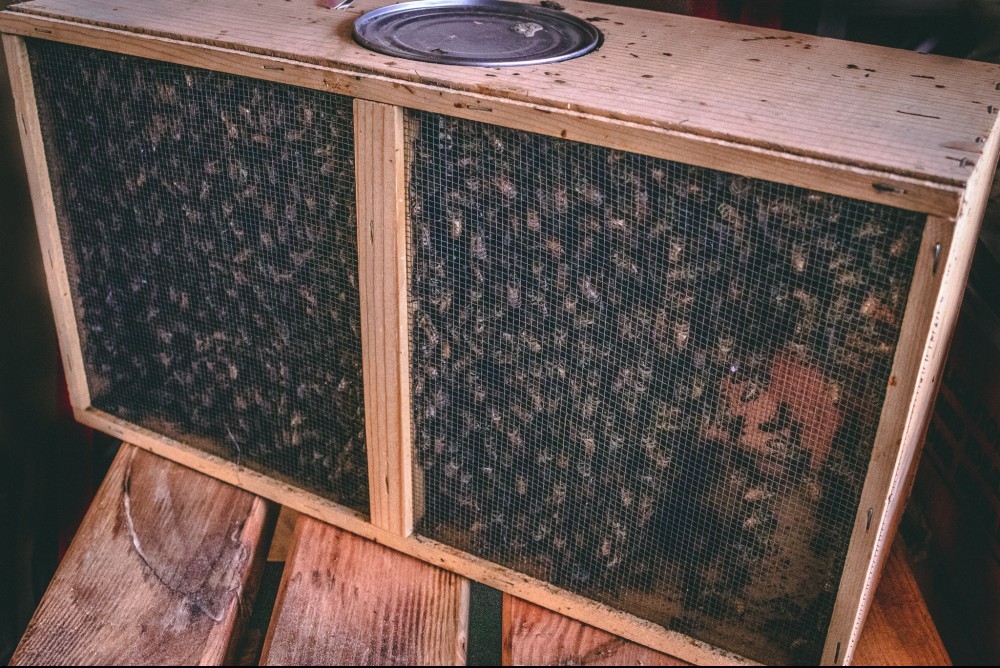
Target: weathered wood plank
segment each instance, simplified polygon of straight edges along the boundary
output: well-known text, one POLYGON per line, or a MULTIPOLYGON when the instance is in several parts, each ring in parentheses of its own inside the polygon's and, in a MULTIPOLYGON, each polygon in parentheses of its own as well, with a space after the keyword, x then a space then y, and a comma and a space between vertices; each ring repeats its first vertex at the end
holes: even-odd
POLYGON ((469 584, 462 578, 303 515, 298 522, 262 658, 261 665, 461 665, 465 664, 469 584))
POLYGON ((571 665, 588 666, 683 666, 690 665, 680 660, 613 635, 515 597, 505 594, 503 600, 503 666, 571 665))
POLYGON ((273 527, 274 506, 255 496, 125 444, 121 450, 14 655, 11 665, 133 665, 137 664, 218 665, 225 663, 242 616, 248 608, 273 527))
POLYGON ((853 664, 864 666, 951 666, 951 660, 946 650, 905 556, 905 548, 898 539, 893 547, 876 593, 874 602, 855 650, 853 664))

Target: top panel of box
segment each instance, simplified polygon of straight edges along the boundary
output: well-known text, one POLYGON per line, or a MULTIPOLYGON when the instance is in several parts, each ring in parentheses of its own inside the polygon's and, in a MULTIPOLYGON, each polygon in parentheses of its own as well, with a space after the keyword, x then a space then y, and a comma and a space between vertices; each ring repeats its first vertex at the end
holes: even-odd
MULTIPOLYGON (((590 21, 606 35, 601 50, 565 63, 519 68, 456 67, 402 60, 366 50, 351 39, 354 20, 367 11, 390 4, 392 0, 358 0, 347 10, 330 10, 317 0, 39 0, 18 5, 0 17, 0 31, 36 35, 38 16, 52 20, 54 39, 75 40, 58 33, 82 24, 169 40, 172 49, 215 47, 354 72, 378 75, 440 95, 443 89, 618 120, 716 142, 723 147, 737 144, 758 152, 777 152, 857 170, 867 170, 958 189, 965 187, 998 116, 1000 104, 1000 70, 998 66, 654 12, 564 0, 565 11, 590 21)), ((122 49, 110 38, 102 48, 122 49)))

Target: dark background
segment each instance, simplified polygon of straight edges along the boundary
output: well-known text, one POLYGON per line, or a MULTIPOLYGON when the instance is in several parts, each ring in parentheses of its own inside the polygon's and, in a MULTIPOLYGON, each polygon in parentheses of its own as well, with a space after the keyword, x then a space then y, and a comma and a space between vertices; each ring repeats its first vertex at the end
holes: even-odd
MULTIPOLYGON (((78 428, 66 414, 55 336, 21 154, 5 62, 0 51, 0 666, 6 663, 115 450, 115 444, 78 428)), ((996 60, 1000 47, 1000 0, 764 0, 617 0, 618 4, 745 22, 959 56, 996 60)), ((0 9, 13 2, 0 0, 0 9)))

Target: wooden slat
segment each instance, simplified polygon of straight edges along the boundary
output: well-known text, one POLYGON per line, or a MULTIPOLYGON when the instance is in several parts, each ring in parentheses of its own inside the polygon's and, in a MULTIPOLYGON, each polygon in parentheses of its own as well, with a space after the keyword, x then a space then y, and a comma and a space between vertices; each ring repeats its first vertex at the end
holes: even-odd
POLYGON ((898 539, 894 544, 876 593, 875 599, 854 653, 853 666, 948 666, 952 664, 906 558, 904 546, 898 539))
POLYGON ((983 156, 975 171, 955 221, 929 217, 924 235, 876 439, 823 656, 824 663, 850 663, 865 616, 910 491, 954 329, 957 322, 984 213, 1000 153, 1000 120, 983 148, 983 156))
POLYGON ((16 11, 49 16, 322 65, 334 64, 407 82, 421 82, 467 92, 493 92, 498 97, 560 109, 568 109, 767 148, 779 147, 790 153, 953 184, 966 183, 971 171, 963 157, 975 162, 980 150, 975 137, 988 134, 993 119, 986 109, 1000 100, 995 84, 1000 80, 1000 67, 845 42, 646 11, 565 0, 566 11, 587 18, 599 18, 596 24, 606 35, 600 52, 560 64, 518 68, 461 68, 395 59, 362 49, 350 39, 354 20, 362 13, 394 0, 363 0, 347 11, 330 12, 314 0, 248 3, 236 0, 38 0, 15 7, 16 11))
POLYGON ((262 658, 261 665, 465 665, 469 582, 455 575, 305 516, 299 518, 262 658))
POLYGON ((61 354, 71 402, 74 407, 87 408, 91 404, 69 278, 45 155, 44 145, 27 51, 23 39, 4 34, 3 43, 18 120, 18 125, 41 248, 48 289, 54 316, 61 354))
POLYGON ((519 572, 430 539, 414 535, 408 538, 373 525, 364 515, 287 483, 128 422, 99 410, 74 410, 75 418, 82 423, 209 475, 385 546, 462 576, 567 615, 586 623, 695 664, 758 665, 753 662, 619 610, 572 593, 519 572))
POLYGON ((273 526, 273 506, 251 494, 206 477, 126 444, 118 455, 14 655, 12 665, 116 664, 220 665, 225 662, 241 616, 248 608, 273 526))
POLYGON ((503 666, 683 666, 690 665, 671 656, 652 650, 512 596, 505 594, 503 598, 503 666))
MULTIPOLYGON (((505 595, 503 613, 504 665, 513 666, 548 665, 592 665, 596 666, 649 665, 667 666, 688 665, 668 655, 653 651, 509 595, 505 595)), ((854 665, 929 666, 952 664, 905 556, 905 548, 898 540, 894 546, 854 656, 854 665)))
POLYGON ((406 537, 413 531, 412 451, 410 436, 409 356, 407 326, 406 236, 407 230, 405 199, 404 123, 403 110, 397 107, 360 100, 355 100, 355 128, 360 294, 361 301, 366 429, 372 524, 406 537))

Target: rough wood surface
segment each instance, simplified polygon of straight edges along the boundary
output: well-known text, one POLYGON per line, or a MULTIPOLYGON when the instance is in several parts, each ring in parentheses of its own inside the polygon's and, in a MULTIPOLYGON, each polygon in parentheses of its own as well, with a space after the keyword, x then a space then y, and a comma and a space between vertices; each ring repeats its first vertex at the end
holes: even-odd
POLYGON ((262 657, 261 665, 461 665, 465 664, 469 586, 466 580, 310 518, 300 516, 262 657))
POLYGON ((876 593, 873 605, 859 639, 853 658, 853 665, 866 666, 948 666, 952 664, 906 558, 905 547, 898 539, 893 546, 876 593))
POLYGON ((363 349, 366 426, 371 516, 373 524, 406 537, 413 531, 412 472, 410 436, 409 355, 407 332, 406 242, 407 226, 405 201, 406 181, 403 151, 404 135, 403 109, 389 105, 355 100, 355 135, 359 264, 363 349))
POLYGON ((571 665, 578 666, 683 666, 690 665, 673 657, 647 648, 509 595, 503 595, 503 666, 571 665))
POLYGON ((658 141, 645 137, 652 151, 664 154, 662 143, 691 156, 691 162, 717 167, 734 145, 746 150, 745 160, 728 162, 754 177, 767 167, 794 185, 805 185, 787 160, 791 155, 815 178, 820 161, 841 170, 832 187, 842 192, 844 177, 857 182, 874 200, 901 203, 912 200, 931 211, 926 185, 961 187, 968 181, 994 117, 1000 67, 684 17, 566 0, 567 11, 593 20, 607 35, 601 51, 560 65, 522 68, 460 68, 396 60, 364 50, 351 40, 351 26, 359 14, 389 2, 371 0, 345 11, 331 12, 311 0, 248 4, 233 0, 156 2, 152 0, 36 0, 0 17, 0 30, 80 42, 100 35, 99 25, 132 34, 105 34, 103 48, 129 51, 147 35, 157 36, 163 56, 178 60, 197 51, 204 66, 213 67, 236 52, 285 58, 281 64, 255 65, 257 77, 270 78, 287 70, 307 75, 307 84, 416 108, 439 108, 550 133, 611 144, 643 127, 666 133, 658 141), (340 69, 341 73, 304 71, 301 64, 340 69), (582 116, 571 124, 554 112, 578 112, 582 116), (606 124, 592 125, 593 118, 612 118, 620 131, 606 124), (893 179, 916 179, 905 187, 893 179), (43 16, 59 19, 32 23, 43 16), (514 112, 509 104, 525 105, 514 112))
POLYGON ((3 42, 17 114, 19 131, 41 248, 46 277, 70 398, 73 406, 84 408, 90 406, 90 396, 85 370, 80 337, 77 326, 70 284, 44 148, 44 143, 27 50, 23 39, 4 34, 3 42))
POLYGON ((137 664, 218 665, 226 661, 232 638, 252 596, 273 525, 273 506, 254 495, 205 477, 126 444, 122 448, 62 564, 56 574, 13 659, 11 665, 133 665, 137 664))
POLYGON ((976 168, 955 221, 929 217, 928 223, 890 380, 877 439, 865 485, 824 653, 824 661, 850 663, 867 611, 911 489, 926 430, 929 423, 960 308, 1000 152, 1000 120, 996 122, 983 149, 983 158, 976 168))
MULTIPOLYGON (((669 666, 688 665, 668 655, 648 649, 509 595, 505 595, 503 617, 504 665, 648 665, 669 666)), ((907 562, 903 545, 896 541, 854 656, 854 665, 934 666, 952 664, 907 562)))
POLYGON ((134 30, 320 64, 336 63, 405 80, 432 82, 463 90, 493 90, 498 96, 590 112, 663 127, 683 127, 688 132, 743 140, 759 146, 781 146, 805 155, 820 156, 953 183, 964 183, 971 170, 959 160, 977 156, 976 134, 988 134, 992 118, 985 107, 1000 102, 995 86, 1000 79, 1000 67, 666 14, 566 0, 566 11, 592 20, 606 35, 600 52, 570 62, 527 68, 495 68, 487 81, 486 70, 400 61, 362 49, 349 38, 356 17, 391 1, 366 0, 345 11, 331 12, 313 0, 249 3, 238 0, 39 0, 16 7, 21 11, 134 30))

